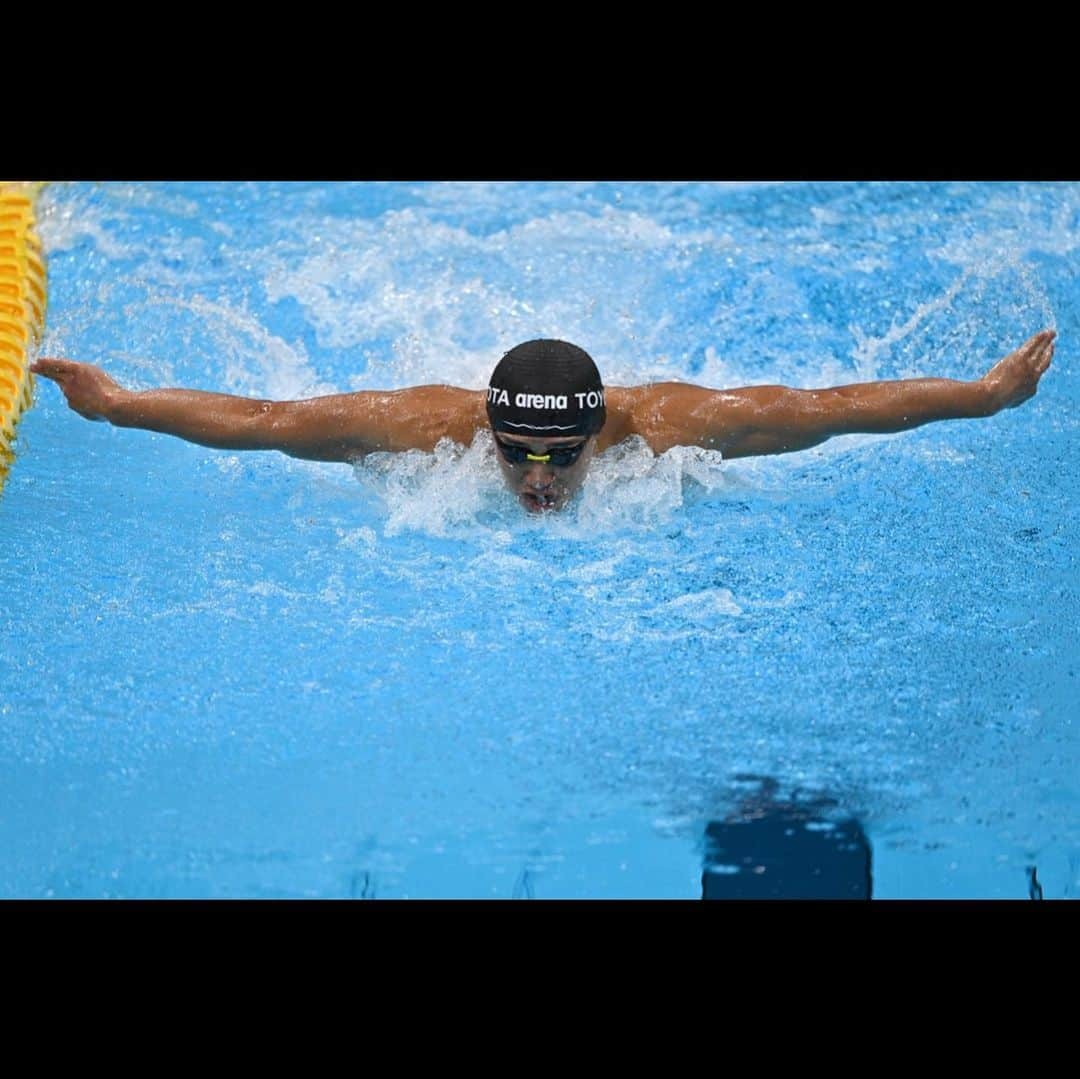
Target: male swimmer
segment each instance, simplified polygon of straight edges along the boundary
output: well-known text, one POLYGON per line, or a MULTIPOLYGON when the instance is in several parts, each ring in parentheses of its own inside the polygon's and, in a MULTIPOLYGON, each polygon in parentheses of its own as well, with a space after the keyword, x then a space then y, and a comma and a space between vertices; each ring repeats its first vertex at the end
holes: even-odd
POLYGON ((605 389, 594 361, 578 346, 556 340, 535 340, 513 347, 497 364, 486 392, 434 384, 387 392, 364 391, 282 403, 186 389, 128 391, 95 365, 54 358, 40 358, 31 370, 58 383, 72 409, 89 419, 170 434, 208 447, 231 450, 278 450, 296 458, 350 462, 377 451, 432 450, 444 436, 468 446, 479 429, 491 426, 503 479, 524 507, 534 513, 561 509, 582 485, 593 455, 637 434, 658 454, 680 444, 719 450, 725 459, 805 450, 839 434, 896 432, 944 419, 983 417, 1017 406, 1033 395, 1053 356, 1055 331, 1043 330, 993 366, 981 379, 968 382, 934 378, 871 382, 817 390, 798 390, 772 384, 720 391, 675 381, 605 389))

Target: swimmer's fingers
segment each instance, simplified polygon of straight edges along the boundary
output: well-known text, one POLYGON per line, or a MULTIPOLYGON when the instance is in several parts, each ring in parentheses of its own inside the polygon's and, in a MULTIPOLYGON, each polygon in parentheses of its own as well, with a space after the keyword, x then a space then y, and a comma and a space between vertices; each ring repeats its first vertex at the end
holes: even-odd
POLYGON ((42 357, 32 364, 30 369, 36 374, 40 374, 61 384, 74 373, 74 369, 82 365, 75 362, 57 358, 42 357))
POLYGON ((1038 361, 1037 370, 1040 376, 1049 368, 1054 352, 1054 343, 1056 335, 1051 332, 1048 341, 1045 343, 1038 361))
POLYGON ((42 357, 30 366, 32 371, 56 382, 64 394, 68 404, 73 410, 88 419, 98 421, 107 419, 108 410, 119 393, 123 392, 116 382, 99 367, 89 364, 55 358, 42 357))
POLYGON ((995 368, 1007 365, 1013 368, 1042 372, 1048 367, 1053 353, 1053 348, 1056 332, 1052 330, 1044 330, 1034 336, 1002 360, 995 368))
POLYGON ((1040 379, 1049 367, 1053 356, 1056 331, 1044 330, 1034 336, 999 362, 982 378, 991 387, 993 411, 1015 407, 1027 400, 1035 394, 1040 379))
POLYGON ((1035 376, 1035 382, 1048 369, 1053 355, 1055 335, 1054 331, 1044 331, 1032 338, 1013 355, 1017 356, 1016 364, 1024 373, 1030 376, 1035 376))

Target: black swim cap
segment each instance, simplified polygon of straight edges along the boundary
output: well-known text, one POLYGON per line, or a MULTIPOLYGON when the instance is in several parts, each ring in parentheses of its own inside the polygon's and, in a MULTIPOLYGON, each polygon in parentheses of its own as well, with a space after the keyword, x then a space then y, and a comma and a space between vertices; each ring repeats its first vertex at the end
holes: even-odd
POLYGON ((505 354, 493 372, 488 389, 487 412, 492 428, 505 433, 549 437, 596 434, 603 427, 606 417, 603 386, 595 363, 585 351, 575 345, 558 340, 540 339, 518 345, 505 354))

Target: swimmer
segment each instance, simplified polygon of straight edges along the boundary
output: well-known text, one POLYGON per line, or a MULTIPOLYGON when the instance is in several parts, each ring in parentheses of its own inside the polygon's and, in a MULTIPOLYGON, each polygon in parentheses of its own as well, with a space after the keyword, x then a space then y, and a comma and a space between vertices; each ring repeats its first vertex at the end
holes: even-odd
POLYGON ((717 450, 726 459, 801 451, 840 434, 897 432, 939 420, 990 416, 1032 398, 1052 359, 1056 331, 1043 330, 993 366, 981 379, 970 381, 929 378, 861 383, 825 389, 798 390, 772 384, 719 391, 681 382, 661 382, 631 387, 603 386, 594 361, 578 346, 555 340, 531 340, 508 351, 495 368, 487 390, 476 391, 444 385, 428 385, 393 391, 365 391, 294 401, 261 400, 187 389, 126 390, 98 366, 56 358, 40 358, 30 369, 58 383, 71 408, 87 419, 170 434, 208 447, 230 450, 275 450, 308 460, 352 462, 377 451, 432 450, 443 437, 468 446, 479 429, 491 428, 502 475, 518 501, 532 514, 562 509, 582 485, 593 456, 633 435, 641 436, 657 455, 682 444, 717 450))

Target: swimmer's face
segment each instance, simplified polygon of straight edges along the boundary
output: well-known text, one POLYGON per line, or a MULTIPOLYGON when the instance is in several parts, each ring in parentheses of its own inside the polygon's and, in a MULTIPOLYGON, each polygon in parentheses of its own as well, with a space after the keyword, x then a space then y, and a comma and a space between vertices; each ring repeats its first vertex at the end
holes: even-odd
POLYGON ((496 453, 505 481, 523 506, 530 512, 539 513, 562 509, 582 485, 596 446, 596 436, 584 437, 539 438, 495 432, 496 453))

